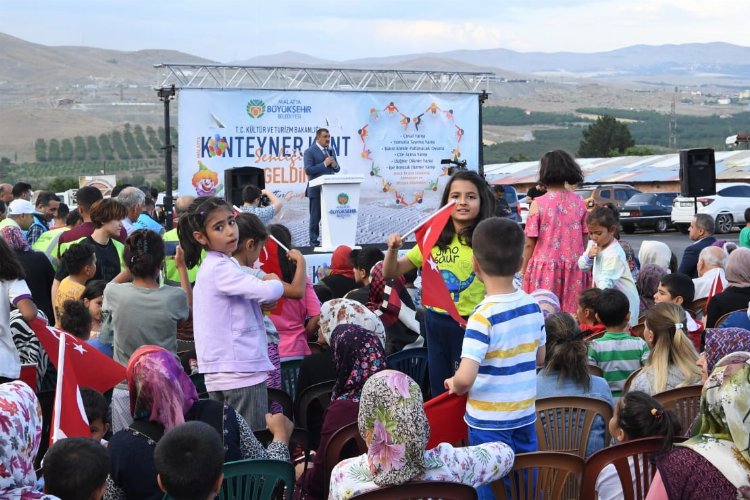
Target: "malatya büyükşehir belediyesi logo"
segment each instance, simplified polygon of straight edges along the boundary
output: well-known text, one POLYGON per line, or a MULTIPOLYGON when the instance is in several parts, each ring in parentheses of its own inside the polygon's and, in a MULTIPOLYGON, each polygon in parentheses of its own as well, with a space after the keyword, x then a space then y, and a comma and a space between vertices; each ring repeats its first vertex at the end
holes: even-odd
POLYGON ((262 117, 265 113, 266 107, 265 103, 261 100, 257 99, 258 100, 250 100, 247 105, 246 109, 249 116, 255 119, 262 117))
POLYGON ((345 205, 347 204, 349 200, 349 196, 345 193, 340 193, 337 198, 338 203, 341 205, 345 205))

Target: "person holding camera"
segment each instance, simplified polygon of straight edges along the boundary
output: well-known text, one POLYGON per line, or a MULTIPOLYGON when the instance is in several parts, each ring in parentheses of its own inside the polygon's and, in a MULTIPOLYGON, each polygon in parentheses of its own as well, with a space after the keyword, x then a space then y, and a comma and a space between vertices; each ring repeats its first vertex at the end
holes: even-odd
POLYGON ((261 189, 254 185, 248 185, 242 190, 243 205, 239 208, 241 212, 254 214, 262 221, 264 225, 268 225, 273 218, 281 209, 282 205, 281 201, 272 191, 265 189, 261 189))

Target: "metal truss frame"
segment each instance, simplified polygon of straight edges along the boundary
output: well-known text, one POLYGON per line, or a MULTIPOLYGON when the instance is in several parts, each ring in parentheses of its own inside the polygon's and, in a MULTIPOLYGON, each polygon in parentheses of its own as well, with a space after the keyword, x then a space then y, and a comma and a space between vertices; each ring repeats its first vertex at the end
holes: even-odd
POLYGON ((368 91, 415 92, 461 92, 478 93, 489 88, 490 84, 496 81, 496 74, 487 72, 473 72, 383 69, 291 67, 220 65, 214 64, 182 64, 162 63, 154 66, 161 72, 158 88, 165 88, 173 85, 178 89, 250 89, 305 90, 368 91))

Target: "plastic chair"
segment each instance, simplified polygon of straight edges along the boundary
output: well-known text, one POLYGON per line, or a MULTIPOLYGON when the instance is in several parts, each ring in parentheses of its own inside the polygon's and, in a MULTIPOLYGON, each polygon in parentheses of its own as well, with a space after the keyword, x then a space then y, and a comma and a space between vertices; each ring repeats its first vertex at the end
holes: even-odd
POLYGON ((422 389, 423 399, 427 400, 427 393, 428 389, 427 382, 427 366, 428 360, 426 347, 419 347, 421 348, 406 349, 388 356, 386 362, 388 368, 400 371, 411 377, 422 389))
POLYGON ((281 361, 281 370, 282 388, 294 401, 296 394, 296 386, 299 372, 302 360, 298 358, 298 360, 281 361))
POLYGON ((750 319, 747 315, 747 309, 741 309, 722 315, 716 322, 715 328, 726 328, 731 327, 742 328, 750 331, 750 319))
POLYGON ((273 498, 282 498, 291 499, 295 483, 294 466, 289 462, 277 460, 242 460, 238 461, 225 463, 223 467, 224 481, 218 497, 222 500, 233 500, 237 499, 256 500, 269 500, 273 498), (283 494, 279 494, 279 488, 284 488, 283 494))
POLYGON ((653 397, 667 409, 675 413, 679 420, 682 428, 683 433, 689 430, 700 412, 702 385, 695 385, 691 386, 681 387, 656 394, 653 397))
POLYGON ((528 499, 548 499, 577 498, 584 470, 584 459, 575 454, 548 451, 544 452, 521 453, 515 456, 513 469, 508 476, 510 484, 510 497, 506 488, 506 478, 498 479, 491 484, 495 497, 499 500, 511 498, 515 500, 528 499))
POLYGON ((623 388, 623 395, 627 393, 628 392, 633 380, 641 370, 643 368, 640 368, 631 373, 625 381, 623 388))
POLYGON ((430 436, 425 449, 431 449, 443 442, 463 446, 468 439, 468 428, 464 420, 467 395, 459 396, 446 392, 424 403, 424 408, 430 428, 430 436))
POLYGON ((195 373, 189 376, 191 380, 195 386, 198 393, 200 399, 208 399, 209 397, 208 392, 206 388, 205 382, 205 378, 204 374, 200 373, 195 373))
POLYGON ((425 498, 448 500, 473 500, 477 499, 477 491, 471 486, 460 483, 437 481, 412 481, 401 485, 385 487, 374 490, 354 496, 351 500, 413 500, 425 498))
MULTIPOLYGON (((310 433, 305 429, 295 427, 293 430, 288 444, 290 456, 294 460, 297 449, 302 450, 304 458, 304 469, 306 470, 310 461, 311 453, 311 444, 310 433)), ((264 430, 254 431, 253 433, 258 441, 266 448, 273 440, 273 435, 269 430, 265 429, 264 430)))
POLYGON ((298 396, 294 403, 294 420, 296 426, 307 430, 310 436, 310 445, 312 449, 317 449, 319 444, 322 425, 326 410, 331 401, 331 396, 335 381, 331 380, 312 385, 304 389, 298 396))
POLYGON ((595 453, 586 461, 581 488, 581 500, 597 500, 596 482, 602 470, 609 464, 614 464, 623 490, 624 500, 640 500, 645 498, 656 471, 656 466, 652 457, 661 451, 663 444, 663 437, 650 437, 629 441, 603 449, 595 453), (632 474, 630 463, 633 467, 632 474))
POLYGON ((585 460, 586 452, 591 430, 596 416, 600 416, 604 421, 604 445, 607 446, 611 438, 608 427, 608 423, 613 414, 613 408, 606 402, 598 399, 580 396, 558 396, 536 399, 536 405, 537 418, 535 425, 537 435, 539 451, 551 451, 572 453, 585 460))
POLYGON ((367 452, 367 446, 360 435, 357 422, 354 422, 341 428, 332 435, 327 445, 323 462, 325 493, 322 498, 328 498, 331 474, 334 467, 341 461, 367 452), (356 454, 346 453, 351 446, 356 447, 356 454))

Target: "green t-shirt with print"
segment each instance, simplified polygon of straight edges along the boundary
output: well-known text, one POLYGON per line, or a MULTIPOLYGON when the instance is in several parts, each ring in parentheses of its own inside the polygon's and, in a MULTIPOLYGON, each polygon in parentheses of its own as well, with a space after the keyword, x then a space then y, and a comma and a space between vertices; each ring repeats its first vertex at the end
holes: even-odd
MULTIPOLYGON (((458 236, 455 234, 449 246, 442 250, 435 245, 430 252, 435 261, 452 296, 460 316, 469 316, 477 305, 485 298, 485 286, 477 277, 473 270, 472 263, 473 249, 467 245, 460 243, 458 236)), ((419 269, 423 263, 423 257, 417 244, 406 255, 410 262, 419 269)), ((432 307, 428 308, 440 312, 446 312, 441 309, 432 307)))

